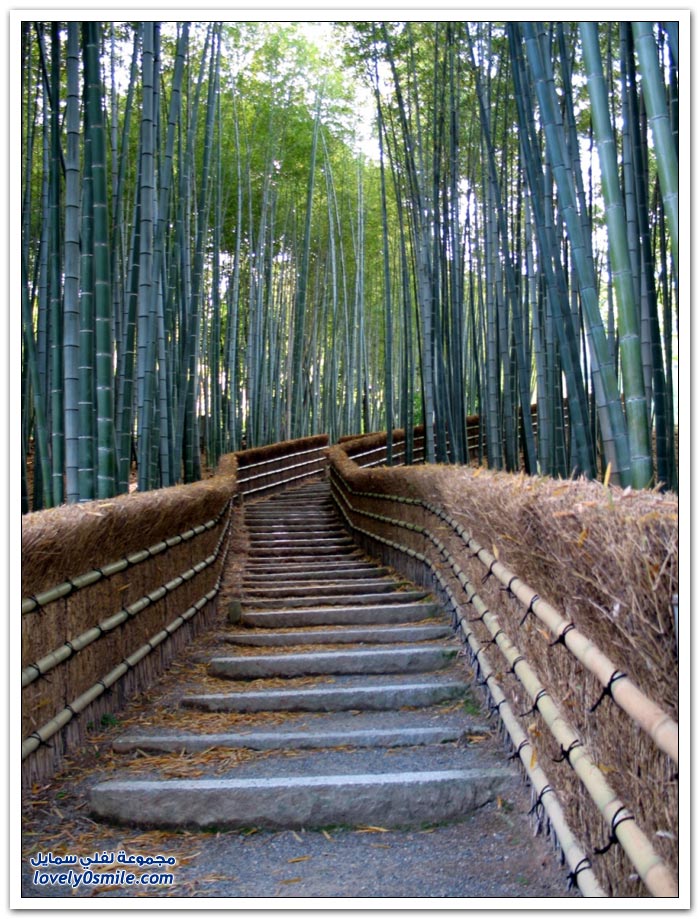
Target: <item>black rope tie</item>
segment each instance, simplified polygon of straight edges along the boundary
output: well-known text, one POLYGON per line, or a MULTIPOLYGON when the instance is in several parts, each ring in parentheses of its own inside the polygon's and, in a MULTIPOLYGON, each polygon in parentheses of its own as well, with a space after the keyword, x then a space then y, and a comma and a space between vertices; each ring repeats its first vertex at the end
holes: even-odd
POLYGON ((523 626, 526 620, 529 615, 534 615, 534 611, 533 609, 534 603, 540 599, 539 594, 534 594, 531 599, 527 609, 524 616, 520 622, 519 627, 523 626))
POLYGON ((606 686, 603 690, 598 700, 589 710, 590 713, 594 712, 604 700, 607 695, 614 701, 612 694, 612 684, 616 681, 627 676, 627 674, 616 669, 611 676, 606 686))
POLYGON ((476 622, 481 621, 483 625, 483 621, 484 617, 489 611, 488 610, 484 610, 484 612, 479 616, 468 619, 468 622, 476 622))
POLYGON ((528 816, 535 814, 538 816, 537 812, 539 809, 544 807, 543 804, 542 799, 546 793, 553 793, 554 790, 550 784, 546 784, 539 793, 536 800, 534 804, 528 813, 528 816))
POLYGON ((509 673, 510 672, 517 676, 515 669, 518 663, 525 661, 525 659, 522 655, 518 655, 514 660, 509 669, 509 673))
POLYGON ((500 589, 508 594, 511 599, 517 599, 512 589, 512 583, 519 578, 515 575, 513 575, 506 586, 502 586, 500 589))
POLYGON ((497 562, 497 559, 493 559, 489 566, 487 573, 483 576, 482 580, 482 584, 485 584, 489 577, 493 575, 493 568, 497 562))
POLYGON ((31 600, 35 605, 35 609, 31 612, 44 612, 43 606, 38 599, 36 595, 32 594, 28 594, 26 599, 31 600))
POLYGON ((489 718, 492 714, 499 713, 500 706, 506 703, 507 699, 503 698, 500 702, 492 704, 489 708, 489 718))
POLYGON ((567 633, 576 628, 575 624, 573 622, 569 622, 565 627, 560 634, 554 641, 550 643, 550 647, 554 647, 558 644, 560 644, 566 648, 567 647, 565 638, 566 638, 567 633))
POLYGON ((513 760, 518 759, 523 748, 527 746, 531 745, 529 739, 524 738, 520 743, 513 753, 508 756, 508 760, 513 760))
POLYGON ((622 814, 626 809, 623 804, 615 813, 611 822, 611 833, 608 843, 603 847, 594 849, 595 855, 601 855, 610 850, 613 845, 619 843, 617 835, 617 828, 622 822, 635 819, 632 813, 622 814))
POLYGON ((574 749, 582 746, 580 739, 574 739, 566 750, 563 746, 560 746, 561 756, 559 757, 553 757, 553 762, 560 763, 565 761, 571 766, 570 757, 574 749))
POLYGON ((52 744, 42 738, 36 730, 30 734, 28 739, 35 739, 38 743, 40 747, 46 747, 52 750, 52 744))
POLYGON ((546 689, 542 688, 543 689, 539 690, 535 697, 532 708, 525 712, 521 713, 519 717, 525 717, 532 714, 537 711, 539 711, 539 703, 543 697, 549 695, 546 689))
POLYGON ((588 857, 585 857, 580 860, 576 866, 567 876, 568 886, 568 891, 574 888, 579 889, 578 878, 579 873, 585 870, 591 870, 592 866, 588 857))
POLYGON ((503 629, 499 628, 494 634, 490 640, 482 641, 482 645, 496 644, 498 636, 501 634, 505 634, 503 629))

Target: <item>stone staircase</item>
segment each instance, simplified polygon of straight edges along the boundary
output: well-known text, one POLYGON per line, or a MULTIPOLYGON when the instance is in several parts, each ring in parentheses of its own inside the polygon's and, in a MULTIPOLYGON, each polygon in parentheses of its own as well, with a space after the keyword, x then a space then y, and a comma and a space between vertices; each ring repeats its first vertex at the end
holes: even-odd
POLYGON ((118 737, 113 746, 120 753, 152 757, 154 765, 145 777, 130 777, 128 768, 91 788, 91 810, 101 820, 149 828, 233 829, 246 827, 297 828, 352 826, 413 827, 461 819, 496 796, 513 774, 478 742, 485 731, 468 711, 469 677, 444 613, 426 592, 365 557, 341 526, 326 483, 313 483, 246 506, 245 517, 250 543, 240 604, 232 603, 228 630, 220 636, 220 651, 208 661, 206 687, 181 696, 181 717, 191 725, 193 713, 220 713, 219 730, 144 729, 118 737), (168 755, 186 756, 207 751, 261 751, 223 769, 204 764, 198 777, 170 778, 159 771, 168 755))

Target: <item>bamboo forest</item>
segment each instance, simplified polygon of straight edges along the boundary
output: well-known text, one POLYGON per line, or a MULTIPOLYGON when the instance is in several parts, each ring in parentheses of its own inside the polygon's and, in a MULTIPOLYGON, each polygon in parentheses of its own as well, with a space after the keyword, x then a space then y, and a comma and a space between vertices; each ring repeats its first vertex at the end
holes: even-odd
POLYGON ((602 478, 625 487, 677 489, 677 370, 679 299, 679 22, 57 22, 21 21, 21 91, 22 499, 23 512, 198 480, 226 453, 324 432, 330 437, 426 426, 426 462, 468 464, 545 476, 602 478), (468 419, 476 419, 478 438, 467 441, 468 419))

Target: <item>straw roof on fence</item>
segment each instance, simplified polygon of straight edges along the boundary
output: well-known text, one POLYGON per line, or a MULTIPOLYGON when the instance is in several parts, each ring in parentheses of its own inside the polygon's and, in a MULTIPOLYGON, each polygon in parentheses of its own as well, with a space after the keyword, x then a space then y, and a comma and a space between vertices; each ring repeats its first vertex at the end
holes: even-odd
POLYGON ((327 434, 322 434, 280 442, 265 446, 253 448, 235 453, 239 468, 244 468, 264 461, 315 448, 324 448, 328 446, 328 438, 327 434))

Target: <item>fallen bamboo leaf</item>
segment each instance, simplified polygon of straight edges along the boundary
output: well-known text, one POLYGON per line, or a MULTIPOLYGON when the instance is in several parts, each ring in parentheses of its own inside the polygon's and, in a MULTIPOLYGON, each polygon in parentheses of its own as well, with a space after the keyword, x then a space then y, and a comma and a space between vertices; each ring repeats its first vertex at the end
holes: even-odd
POLYGON ((311 860, 312 856, 310 855, 306 855, 292 858, 287 860, 289 864, 311 860))
POLYGON ((302 881, 302 877, 295 877, 297 878, 285 879, 279 882, 282 884, 288 884, 286 885, 298 883, 302 881))
POLYGON ((386 828, 375 826, 364 826, 362 827, 358 827, 357 830, 358 833, 382 833, 391 832, 386 828))
POLYGON ((609 462, 606 469, 603 484, 606 489, 608 487, 611 475, 612 468, 612 464, 609 462))
POLYGON ((322 833, 325 838, 329 841, 334 841, 334 839, 327 831, 323 830, 322 829, 322 833))

